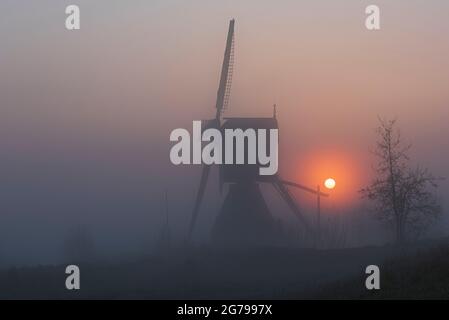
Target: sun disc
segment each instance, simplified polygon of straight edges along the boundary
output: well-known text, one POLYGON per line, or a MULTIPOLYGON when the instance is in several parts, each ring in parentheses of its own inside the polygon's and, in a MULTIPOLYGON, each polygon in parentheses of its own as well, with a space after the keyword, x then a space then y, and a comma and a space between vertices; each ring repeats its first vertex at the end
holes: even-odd
POLYGON ((325 180, 324 184, 327 189, 333 189, 335 187, 336 183, 334 179, 330 178, 329 178, 325 180))

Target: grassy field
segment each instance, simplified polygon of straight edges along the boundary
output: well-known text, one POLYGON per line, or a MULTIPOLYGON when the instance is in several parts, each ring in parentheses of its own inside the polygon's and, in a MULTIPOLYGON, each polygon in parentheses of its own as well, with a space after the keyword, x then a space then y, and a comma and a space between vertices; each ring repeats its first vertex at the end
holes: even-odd
POLYGON ((329 285, 324 286, 309 296, 310 297, 320 299, 432 299, 449 299, 449 245, 441 244, 436 247, 424 248, 409 254, 404 253, 396 257, 387 260, 380 266, 381 272, 381 289, 369 291, 365 289, 364 283, 366 275, 362 274, 349 279, 339 281, 329 285))
POLYGON ((342 299, 449 298, 449 244, 445 241, 422 243, 399 248, 394 246, 372 247, 332 250, 321 250, 290 248, 262 248, 247 250, 228 250, 208 248, 201 248, 186 250, 171 250, 167 253, 120 262, 100 262, 93 264, 80 264, 81 274, 81 290, 71 291, 65 289, 65 266, 39 266, 27 268, 9 268, 0 272, 0 298, 5 299, 315 299, 342 299), (377 264, 381 270, 381 291, 369 291, 365 289, 365 267, 371 264, 377 264))

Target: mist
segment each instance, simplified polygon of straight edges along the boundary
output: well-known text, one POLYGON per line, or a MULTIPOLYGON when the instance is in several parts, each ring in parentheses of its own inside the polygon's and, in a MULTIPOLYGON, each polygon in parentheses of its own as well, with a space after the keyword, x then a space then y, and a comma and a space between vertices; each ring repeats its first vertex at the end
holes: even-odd
MULTIPOLYGON (((280 140, 279 171, 282 176, 313 187, 329 175, 337 175, 337 189, 323 204, 324 220, 346 229, 345 248, 389 243, 391 236, 369 213, 358 192, 372 177, 373 158, 369 149, 374 145, 377 116, 397 117, 404 137, 412 143, 412 162, 426 166, 437 176, 447 176, 449 159, 448 117, 449 47, 446 40, 449 24, 445 17, 449 4, 445 1, 435 1, 438 10, 430 10, 419 1, 407 1, 408 15, 404 15, 404 1, 378 1, 388 12, 384 19, 384 30, 374 35, 365 32, 360 14, 367 1, 347 1, 343 4, 326 1, 287 1, 280 5, 266 1, 194 1, 188 4, 183 1, 78 1, 82 17, 81 31, 70 33, 63 27, 66 2, 38 1, 3 1, 0 5, 0 177, 0 265, 7 266, 58 264, 64 262, 64 243, 73 227, 83 225, 92 234, 96 255, 103 259, 147 255, 155 250, 168 212, 173 243, 180 246, 185 239, 201 171, 200 166, 175 166, 169 161, 170 133, 173 129, 189 127, 193 120, 213 118, 228 19, 236 18, 236 63, 228 116, 272 116, 272 104, 277 103, 280 140)), ((198 245, 207 244, 209 232, 223 199, 216 171, 209 182, 194 238, 198 245)), ((270 209, 286 225, 292 224, 294 216, 268 186, 263 191, 270 209)), ((293 192, 308 218, 314 219, 316 199, 300 192, 293 192)), ((446 216, 427 236, 447 235, 448 221, 446 216)), ((449 202, 448 181, 443 180, 438 190, 445 208, 449 202)))

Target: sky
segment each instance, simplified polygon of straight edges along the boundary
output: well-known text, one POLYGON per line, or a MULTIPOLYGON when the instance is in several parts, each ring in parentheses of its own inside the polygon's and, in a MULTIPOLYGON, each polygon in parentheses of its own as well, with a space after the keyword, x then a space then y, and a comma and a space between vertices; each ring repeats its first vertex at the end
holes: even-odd
MULTIPOLYGON (((152 238, 163 220, 165 190, 168 194, 173 228, 182 234, 186 229, 199 177, 199 167, 174 167, 169 160, 169 133, 176 128, 191 129, 192 121, 212 118, 229 19, 236 18, 235 63, 230 105, 225 116, 270 116, 275 102, 280 129, 280 175, 313 187, 331 176, 336 179, 337 185, 327 204, 345 209, 358 201, 357 191, 371 179, 374 160, 369 153, 375 142, 376 117, 398 118, 403 137, 414 145, 411 154, 412 163, 427 166, 437 176, 447 176, 449 169, 449 128, 447 121, 449 110, 449 84, 448 1, 374 1, 381 8, 381 31, 369 31, 364 27, 365 7, 373 1, 164 1, 39 1, 3 0, 0 4, 0 159, 0 263, 42 263, 56 260, 61 249, 60 244, 70 225, 82 223, 91 227, 100 245, 114 253, 138 250, 147 237, 152 238), (81 31, 65 30, 65 6, 78 3, 81 10, 81 31)), ((219 198, 215 184, 210 184, 201 218, 206 225, 211 223, 219 198)), ((443 180, 439 190, 445 204, 449 198, 448 182, 443 180)), ((302 202, 312 201, 305 196, 298 194, 302 202)))

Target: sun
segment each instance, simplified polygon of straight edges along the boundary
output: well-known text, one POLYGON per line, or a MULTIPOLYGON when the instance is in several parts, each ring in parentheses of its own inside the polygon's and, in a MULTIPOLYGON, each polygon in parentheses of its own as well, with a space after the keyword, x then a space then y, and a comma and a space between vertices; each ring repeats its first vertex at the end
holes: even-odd
POLYGON ((331 178, 329 178, 325 180, 324 184, 327 189, 331 189, 335 188, 336 184, 335 180, 331 178))

